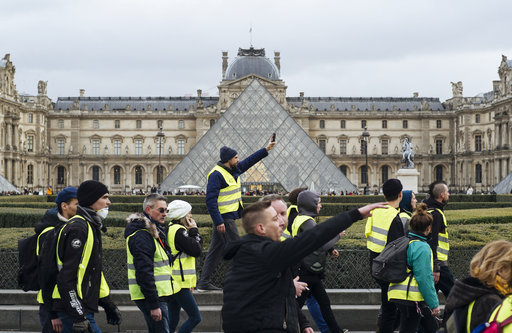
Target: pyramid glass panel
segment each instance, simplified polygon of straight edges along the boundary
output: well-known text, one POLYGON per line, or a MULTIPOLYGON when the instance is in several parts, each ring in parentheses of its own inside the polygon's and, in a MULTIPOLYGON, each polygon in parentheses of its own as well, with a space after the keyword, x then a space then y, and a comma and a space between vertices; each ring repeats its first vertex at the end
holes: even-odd
POLYGON ((302 128, 273 97, 256 78, 251 83, 232 104, 222 116, 196 144, 189 153, 171 172, 162 183, 161 191, 172 191, 183 185, 196 185, 206 188, 206 178, 208 173, 216 164, 219 160, 219 150, 224 145, 236 149, 241 160, 267 144, 271 134, 275 132, 277 143, 269 155, 242 175, 241 182, 247 184, 280 184, 287 192, 301 186, 314 186, 314 190, 326 193, 333 190, 338 191, 356 191, 356 188, 321 150, 302 128))

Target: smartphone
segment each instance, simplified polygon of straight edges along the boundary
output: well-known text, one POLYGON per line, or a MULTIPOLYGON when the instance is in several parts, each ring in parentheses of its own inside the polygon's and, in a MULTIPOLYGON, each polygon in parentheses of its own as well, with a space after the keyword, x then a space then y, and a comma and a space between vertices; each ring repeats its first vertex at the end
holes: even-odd
POLYGON ((272 135, 271 142, 275 142, 276 136, 276 135, 275 131, 272 135))

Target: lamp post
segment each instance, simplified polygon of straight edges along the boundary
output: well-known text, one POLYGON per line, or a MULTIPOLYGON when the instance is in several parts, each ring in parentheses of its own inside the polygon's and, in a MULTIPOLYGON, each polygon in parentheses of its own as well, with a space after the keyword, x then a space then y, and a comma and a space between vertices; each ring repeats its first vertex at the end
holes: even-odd
POLYGON ((162 177, 161 172, 161 163, 162 143, 162 138, 166 136, 165 135, 162 130, 162 128, 161 126, 157 134, 156 135, 158 139, 158 156, 159 160, 158 161, 157 178, 158 188, 158 192, 160 192, 161 178, 162 177))
POLYGON ((369 133, 367 130, 366 126, 363 131, 362 135, 364 142, 365 158, 366 178, 366 184, 364 190, 364 195, 368 195, 369 189, 369 180, 368 161, 368 143, 370 134, 369 133))

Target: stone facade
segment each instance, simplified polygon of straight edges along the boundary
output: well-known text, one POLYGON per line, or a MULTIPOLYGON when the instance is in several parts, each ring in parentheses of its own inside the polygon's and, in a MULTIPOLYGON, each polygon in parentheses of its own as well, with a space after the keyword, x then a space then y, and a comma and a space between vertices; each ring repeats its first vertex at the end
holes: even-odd
POLYGON ((425 191, 429 183, 437 179, 444 179, 454 191, 464 190, 471 185, 477 191, 488 191, 511 171, 512 139, 510 114, 512 110, 512 63, 504 55, 498 69, 499 79, 493 82, 493 90, 474 97, 464 97, 462 82, 452 83, 453 97, 443 102, 436 98, 422 98, 415 92, 412 97, 386 98, 307 97, 303 92, 299 97, 286 97, 287 86, 279 76, 281 61, 279 52, 275 52, 273 63, 266 57, 263 49, 240 49, 238 56, 229 65, 227 52, 222 52, 222 76, 218 97, 203 97, 200 90, 192 97, 87 97, 82 89, 77 97, 61 97, 53 104, 46 94, 46 82, 38 81, 38 96, 19 95, 14 84, 15 69, 8 54, 0 62, 0 173, 18 188, 42 189, 49 185, 57 189, 94 178, 106 183, 112 192, 119 193, 156 186, 170 172, 249 84, 257 78, 264 86, 355 185, 361 189, 366 185, 365 160, 362 132, 366 126, 370 135, 367 147, 370 192, 376 191, 385 179, 393 177, 401 166, 401 142, 406 136, 412 142, 415 154, 415 165, 419 173, 419 191, 425 191), (165 136, 157 136, 160 127, 165 136))

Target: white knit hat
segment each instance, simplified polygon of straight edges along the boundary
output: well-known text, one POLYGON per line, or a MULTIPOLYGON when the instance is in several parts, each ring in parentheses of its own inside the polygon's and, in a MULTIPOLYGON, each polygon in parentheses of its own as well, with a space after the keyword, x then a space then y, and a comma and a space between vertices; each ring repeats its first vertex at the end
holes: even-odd
POLYGON ((172 220, 177 220, 182 218, 186 216, 188 212, 192 211, 192 207, 188 202, 181 200, 174 200, 168 204, 167 211, 167 217, 168 217, 172 220))

